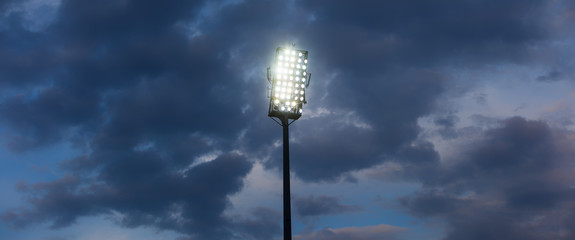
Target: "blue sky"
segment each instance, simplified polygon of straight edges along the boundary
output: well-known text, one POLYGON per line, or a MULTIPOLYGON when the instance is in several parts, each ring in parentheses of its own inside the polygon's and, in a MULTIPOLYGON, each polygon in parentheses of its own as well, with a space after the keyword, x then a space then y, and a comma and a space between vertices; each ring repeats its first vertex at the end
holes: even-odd
POLYGON ((290 46, 309 51, 309 72, 313 75, 301 118, 290 126, 290 144, 294 240, 352 239, 365 240, 460 239, 572 239, 575 235, 575 165, 573 160, 575 145, 575 57, 575 4, 567 0, 534 1, 308 1, 292 0, 196 1, 180 0, 168 1, 0 0, 0 189, 0 238, 17 240, 166 239, 189 240, 234 239, 282 239, 282 130, 268 117, 266 68, 272 64, 276 47, 290 46))

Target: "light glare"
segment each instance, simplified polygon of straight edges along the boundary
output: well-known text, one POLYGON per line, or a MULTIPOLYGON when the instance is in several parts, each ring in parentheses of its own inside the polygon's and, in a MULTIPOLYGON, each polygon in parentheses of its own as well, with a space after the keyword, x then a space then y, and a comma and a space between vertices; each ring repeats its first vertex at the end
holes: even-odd
POLYGON ((274 69, 275 79, 271 79, 272 86, 271 97, 271 104, 274 108, 269 111, 283 112, 291 114, 297 114, 302 112, 302 104, 304 103, 305 83, 308 77, 306 71, 307 55, 307 51, 301 51, 289 48, 280 48, 276 53, 276 60, 274 69))

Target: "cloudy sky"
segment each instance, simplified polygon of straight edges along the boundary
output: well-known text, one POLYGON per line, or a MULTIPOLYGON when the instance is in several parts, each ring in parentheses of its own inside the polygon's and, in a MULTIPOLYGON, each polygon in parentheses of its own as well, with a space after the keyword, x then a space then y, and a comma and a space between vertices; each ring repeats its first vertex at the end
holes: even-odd
POLYGON ((431 1, 261 0, 200 1, 196 0, 0 0, 0 239, 23 240, 142 240, 163 239, 186 240, 277 240, 282 238, 281 128, 268 117, 266 69, 272 62, 276 47, 291 45, 309 51, 309 72, 313 73, 302 118, 290 126, 293 226, 294 240, 331 240, 506 239, 510 240, 575 239, 575 2, 568 0, 431 1))

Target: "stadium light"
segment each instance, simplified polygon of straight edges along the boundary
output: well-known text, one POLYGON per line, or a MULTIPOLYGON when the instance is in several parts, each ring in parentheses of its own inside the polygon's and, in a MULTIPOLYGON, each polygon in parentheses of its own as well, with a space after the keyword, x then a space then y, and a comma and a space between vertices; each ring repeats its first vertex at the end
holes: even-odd
POLYGON ((268 97, 270 98, 268 116, 283 127, 283 198, 284 240, 292 240, 291 227, 291 204, 289 158, 289 125, 301 117, 303 110, 303 105, 307 103, 306 98, 306 89, 309 85, 312 74, 308 72, 308 51, 294 49, 294 44, 290 47, 277 47, 274 61, 272 66, 267 68, 267 79, 271 86, 268 90, 268 97))

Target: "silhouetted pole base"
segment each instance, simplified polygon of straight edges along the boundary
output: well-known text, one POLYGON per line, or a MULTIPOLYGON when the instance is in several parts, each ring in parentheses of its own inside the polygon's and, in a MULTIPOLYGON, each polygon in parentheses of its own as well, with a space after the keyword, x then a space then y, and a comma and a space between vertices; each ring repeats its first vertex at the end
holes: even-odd
POLYGON ((291 202, 290 198, 291 196, 290 192, 290 188, 289 151, 289 134, 288 129, 289 125, 288 122, 288 118, 289 117, 285 116, 281 118, 283 130, 283 200, 284 232, 284 240, 292 240, 291 225, 291 202))

